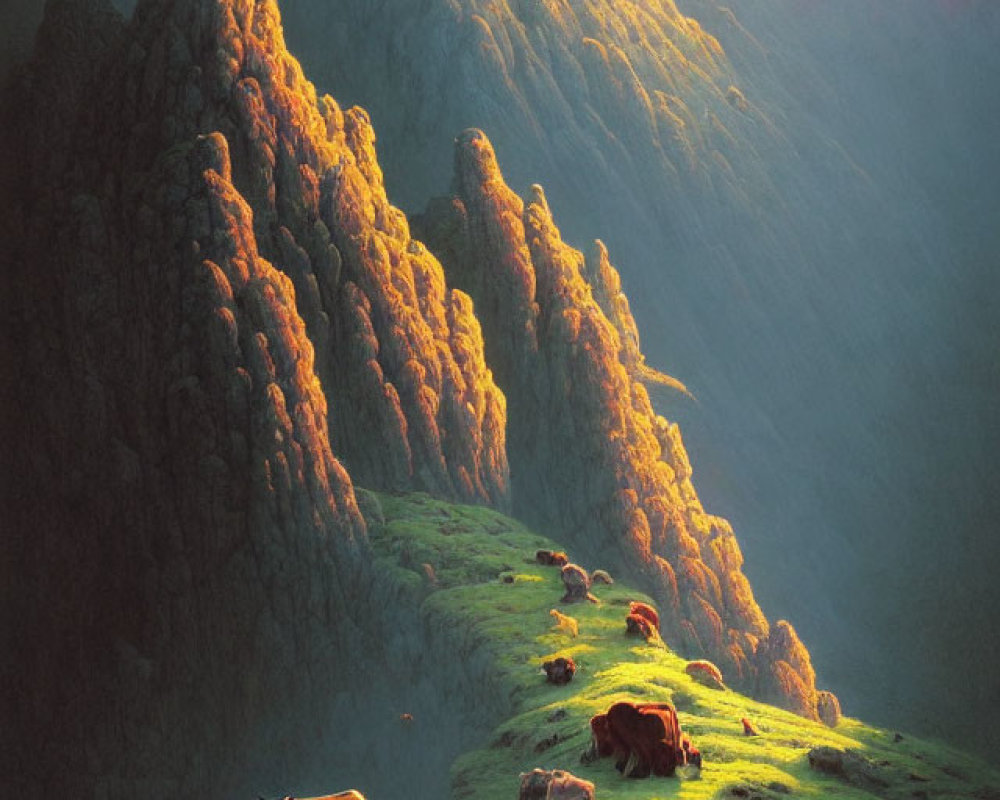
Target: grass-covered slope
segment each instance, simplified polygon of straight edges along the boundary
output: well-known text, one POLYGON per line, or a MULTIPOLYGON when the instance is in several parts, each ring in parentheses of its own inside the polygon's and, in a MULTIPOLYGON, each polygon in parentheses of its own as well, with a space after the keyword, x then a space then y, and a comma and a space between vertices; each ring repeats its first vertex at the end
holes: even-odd
MULTIPOLYGON (((976 759, 939 745, 871 727, 847 718, 834 730, 736 693, 705 688, 684 673, 686 661, 668 650, 624 636, 628 601, 649 599, 630 588, 621 575, 613 586, 598 584, 593 588, 600 604, 561 605, 563 590, 558 569, 533 562, 538 548, 560 549, 557 543, 532 532, 515 521, 485 508, 450 505, 422 495, 365 495, 362 504, 372 523, 372 541, 382 576, 397 582, 421 608, 422 624, 448 631, 454 658, 480 665, 474 684, 482 693, 483 709, 504 709, 487 747, 464 754, 451 768, 454 797, 507 799, 517 797, 518 773, 537 767, 566 769, 595 783, 598 798, 659 798, 762 797, 925 798, 999 798, 1000 774, 976 759), (635 780, 622 779, 608 758, 586 767, 578 759, 589 743, 589 718, 619 700, 671 702, 677 707, 681 723, 703 755, 704 765, 699 777, 635 780), (819 746, 855 751, 863 758, 844 776, 829 776, 809 768, 808 751, 819 746), (560 688, 547 683, 540 669, 542 662, 556 655, 572 656, 579 669, 573 682, 560 688), (552 607, 572 616, 580 623, 576 639, 553 628, 552 607), (744 737, 741 717, 749 717, 761 735, 744 737)), ((433 747, 433 732, 427 732, 427 747, 433 747)), ((583 564, 591 570, 603 565, 583 564)))

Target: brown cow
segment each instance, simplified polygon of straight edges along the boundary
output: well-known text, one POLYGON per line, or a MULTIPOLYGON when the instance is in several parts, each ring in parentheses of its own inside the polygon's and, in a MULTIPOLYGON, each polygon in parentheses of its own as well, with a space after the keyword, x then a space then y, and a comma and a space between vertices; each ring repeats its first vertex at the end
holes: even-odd
POLYGON ((673 776, 677 767, 686 765, 701 766, 701 756, 688 737, 681 732, 676 713, 670 704, 636 704, 621 702, 611 706, 605 714, 596 715, 591 719, 592 745, 581 757, 582 762, 589 763, 601 757, 614 756, 616 768, 626 777, 643 778, 650 775, 673 776))
POLYGON ((596 583, 602 583, 608 585, 614 584, 614 580, 606 570, 601 569, 593 570, 590 575, 592 585, 596 583))
POLYGON ((620 758, 622 765, 627 757, 628 748, 626 744, 618 739, 609 726, 607 714, 603 713, 592 716, 590 724, 592 734, 590 747, 580 756, 581 763, 589 764, 600 758, 615 756, 617 762, 620 758))
POLYGON ((544 662, 542 666, 546 674, 548 682, 558 685, 563 685, 569 683, 572 679, 576 671, 576 667, 572 658, 558 657, 552 660, 544 662))
POLYGON ((581 602, 585 600, 596 603, 597 599, 590 592, 591 580, 586 570, 575 564, 570 563, 561 568, 561 577, 566 591, 560 602, 567 603, 581 602))
POLYGON ((660 622, 657 611, 651 606, 645 603, 633 601, 629 607, 629 615, 635 615, 643 617, 648 620, 655 629, 659 629, 660 622))

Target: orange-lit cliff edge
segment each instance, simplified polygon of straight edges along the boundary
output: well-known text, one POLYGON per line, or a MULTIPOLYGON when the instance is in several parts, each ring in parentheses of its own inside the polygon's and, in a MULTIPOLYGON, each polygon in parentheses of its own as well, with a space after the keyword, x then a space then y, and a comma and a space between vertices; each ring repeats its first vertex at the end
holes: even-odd
POLYGON ((638 571, 662 605, 664 638, 690 655, 706 656, 719 664, 729 682, 808 717, 817 718, 817 690, 808 652, 785 620, 771 626, 754 600, 750 585, 741 571, 742 555, 729 522, 704 512, 691 481, 692 469, 678 429, 653 411, 643 380, 677 383, 649 369, 641 355, 636 327, 605 248, 597 242, 587 258, 562 242, 540 186, 533 187, 533 199, 525 205, 505 184, 490 143, 481 131, 469 130, 457 139, 453 198, 436 200, 416 222, 454 280, 472 295, 485 332, 487 357, 509 399, 508 439, 515 513, 559 535, 595 566, 614 565, 638 571))
MULTIPOLYGON (((18 465, 8 597, 20 616, 11 635, 22 643, 15 684, 22 696, 13 716, 64 770, 47 778, 80 780, 114 763, 123 740, 156 762, 147 769, 171 775, 196 744, 247 753, 258 725, 284 724, 329 686, 323 672, 345 645, 339 628, 365 548, 351 480, 392 489, 425 489, 456 499, 506 503, 503 396, 492 383, 468 297, 446 289, 439 265, 407 233, 405 218, 385 201, 365 113, 318 99, 283 44, 274 3, 143 2, 129 27, 99 4, 66 0, 52 6, 29 84, 22 84, 5 138, 19 158, 8 166, 22 198, 9 201, 14 256, 6 265, 12 316, 5 320, 17 357, 19 414, 8 427, 18 465), (188 715, 195 709, 218 720, 218 729, 190 731, 188 715), (93 732, 89 753, 74 746, 81 730, 93 732), (295 669, 301 681, 275 680, 295 669)), ((573 493, 599 499, 602 521, 596 556, 624 551, 656 581, 682 641, 702 646, 750 680, 756 606, 724 612, 741 645, 730 651, 715 602, 737 602, 727 582, 693 556, 714 531, 706 558, 738 559, 722 523, 689 533, 656 525, 646 468, 672 475, 683 508, 696 503, 677 434, 628 409, 649 405, 617 359, 614 330, 575 280, 573 252, 562 247, 541 200, 504 222, 532 232, 524 276, 537 269, 540 313, 524 317, 511 355, 549 353, 552 373, 580 394, 547 391, 551 373, 530 368, 523 382, 546 391, 530 398, 556 404, 537 418, 561 421, 571 435, 539 440, 568 444, 557 467, 583 463, 609 446, 612 457, 578 484, 571 469, 550 470, 554 506, 541 509, 561 532, 594 508, 573 493), (688 548, 671 583, 659 539, 674 535, 688 548), (622 438, 612 440, 601 419, 611 409, 622 438), (637 457, 657 447, 673 455, 664 462, 637 457), (577 442, 577 426, 597 421, 599 426, 577 442)), ((219 763, 220 781, 246 764, 219 763)))

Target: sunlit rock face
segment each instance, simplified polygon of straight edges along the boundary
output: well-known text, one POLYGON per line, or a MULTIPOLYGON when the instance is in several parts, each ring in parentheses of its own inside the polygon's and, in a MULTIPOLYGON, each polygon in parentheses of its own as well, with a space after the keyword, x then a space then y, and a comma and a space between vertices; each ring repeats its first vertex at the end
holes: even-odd
POLYGON ((756 594, 766 608, 795 619, 824 676, 839 687, 849 712, 960 739, 985 754, 998 752, 1000 728, 988 713, 998 682, 952 680, 970 654, 983 666, 1000 658, 996 637, 984 637, 1000 598, 981 540, 1000 512, 992 487, 997 481, 997 327, 987 297, 995 296, 997 138, 988 122, 1000 115, 996 85, 1000 5, 989 1, 911 3, 906 9, 860 0, 832 5, 784 0, 489 2, 485 0, 283 0, 289 39, 315 79, 345 101, 365 103, 379 131, 387 184, 410 212, 422 209, 429 195, 443 193, 451 154, 445 140, 466 127, 481 127, 494 143, 510 185, 522 195, 533 181, 543 183, 565 238, 578 246, 598 235, 614 254, 653 364, 668 365, 700 401, 650 390, 661 411, 682 424, 698 468, 700 493, 709 505, 737 522, 756 594), (963 715, 932 714, 920 699, 944 689, 963 715), (870 655, 863 666, 852 654, 860 645, 870 655))
POLYGON ((408 236, 406 219, 386 201, 366 114, 318 97, 284 46, 273 2, 145 2, 128 25, 100 0, 57 0, 49 5, 32 62, 3 97, 3 391, 4 524, 8 555, 3 561, 3 770, 19 788, 91 796, 251 793, 276 776, 291 774, 343 734, 331 730, 330 705, 367 631, 357 597, 367 598, 368 550, 351 479, 386 489, 427 489, 449 499, 506 505, 505 402, 485 365, 480 329, 467 296, 446 287, 439 263, 408 236))
POLYGON ((218 73, 223 98, 235 101, 237 114, 229 120, 243 156, 245 185, 259 208, 256 225, 259 235, 295 282, 304 317, 319 356, 317 372, 337 401, 332 443, 358 482, 378 488, 423 489, 454 499, 503 505, 507 481, 504 454, 504 403, 481 358, 481 338, 468 300, 447 288, 437 261, 410 239, 404 215, 388 204, 374 147, 375 136, 365 112, 355 108, 343 113, 331 97, 319 99, 284 46, 276 5, 257 5, 245 37, 235 20, 218 35, 243 45, 232 49, 218 73))
POLYGON ((474 296, 486 334, 487 354, 510 401, 509 444, 515 512, 545 529, 554 531, 594 564, 641 573, 660 601, 665 638, 690 654, 705 655, 720 666, 731 683, 753 690, 757 675, 770 675, 774 661, 786 663, 795 680, 766 684, 769 699, 815 718, 815 677, 807 652, 791 631, 795 647, 768 640, 770 628, 742 571, 742 554, 728 522, 705 513, 691 480, 692 470, 678 427, 653 411, 644 380, 684 387, 644 365, 635 324, 605 247, 596 242, 589 259, 562 241, 541 187, 535 186, 526 204, 505 183, 490 142, 481 131, 469 129, 456 140, 454 196, 436 201, 415 221, 429 245, 442 255, 451 276, 474 296))
POLYGON ((131 31, 130 56, 145 68, 146 79, 124 78, 125 89, 163 117, 160 129, 143 132, 142 145, 154 150, 194 133, 217 130, 229 141, 233 162, 233 181, 254 209, 253 228, 261 250, 293 281, 297 307, 316 351, 316 371, 328 394, 336 397, 331 435, 332 446, 361 484, 387 489, 425 489, 454 499, 503 505, 506 486, 503 401, 482 361, 479 331, 467 300, 446 288, 439 265, 409 237, 405 216, 388 203, 374 149, 375 137, 364 110, 343 111, 329 95, 319 98, 284 45, 277 5, 192 4, 193 11, 151 3, 138 9, 136 29, 162 24, 176 27, 153 38, 131 31), (159 92, 147 84, 166 58, 167 87, 159 92), (368 430, 376 430, 381 439, 368 439, 368 430))

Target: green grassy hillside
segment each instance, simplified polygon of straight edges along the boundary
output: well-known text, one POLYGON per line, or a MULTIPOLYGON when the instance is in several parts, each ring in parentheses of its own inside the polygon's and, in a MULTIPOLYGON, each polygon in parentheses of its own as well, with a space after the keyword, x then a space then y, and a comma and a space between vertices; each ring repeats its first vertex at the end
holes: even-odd
MULTIPOLYGON (((563 591, 558 569, 533 562, 538 548, 560 549, 558 544, 528 530, 515 521, 485 508, 449 505, 424 495, 390 496, 364 493, 363 505, 372 523, 372 539, 382 573, 406 587, 420 605, 423 623, 450 631, 457 659, 489 660, 481 692, 510 709, 508 718, 499 721, 488 747, 464 754, 451 768, 454 797, 506 800, 517 796, 518 774, 536 767, 565 769, 595 783, 598 798, 827 797, 850 798, 973 798, 989 800, 1000 796, 1000 774, 982 762, 944 746, 868 726, 847 718, 834 730, 732 692, 703 687, 684 673, 686 661, 665 647, 647 645, 624 635, 628 601, 650 599, 621 581, 593 587, 600 604, 560 604, 563 591), (683 727, 703 754, 703 770, 695 777, 628 780, 618 774, 609 758, 584 767, 578 758, 589 744, 589 718, 619 700, 674 703, 683 727), (826 775, 809 767, 808 751, 821 745, 858 753, 842 775, 826 775), (539 666, 555 655, 572 656, 579 669, 573 682, 560 688, 547 683, 539 666), (578 620, 578 638, 557 630, 549 611, 554 607, 578 620), (743 736, 741 717, 752 719, 761 735, 743 736)), ((603 565, 582 564, 592 570, 603 565)))

